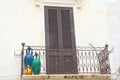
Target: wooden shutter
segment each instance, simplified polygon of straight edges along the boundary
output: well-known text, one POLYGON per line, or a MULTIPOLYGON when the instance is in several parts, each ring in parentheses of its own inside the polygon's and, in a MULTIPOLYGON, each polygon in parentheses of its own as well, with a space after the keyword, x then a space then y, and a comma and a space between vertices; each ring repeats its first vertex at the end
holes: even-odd
POLYGON ((68 48, 72 48, 72 46, 75 46, 75 40, 74 42, 75 36, 72 35, 73 24, 72 20, 73 22, 72 15, 73 17, 72 10, 70 9, 65 10, 67 9, 61 9, 61 19, 62 33, 62 37, 63 47, 64 49, 68 48))
POLYGON ((50 70, 49 68, 51 74, 54 73, 52 74, 56 74, 60 72, 59 68, 60 70, 60 56, 58 55, 50 55, 50 68, 49 66, 50 70))
POLYGON ((61 30, 61 37, 62 35, 61 39, 62 47, 65 51, 62 52, 62 56, 63 54, 62 59, 62 63, 63 63, 62 65, 63 69, 63 73, 66 74, 68 74, 73 73, 71 74, 77 73, 77 60, 75 48, 75 36, 74 32, 75 34, 74 29, 73 14, 73 9, 71 8, 60 8, 60 16, 61 30))
POLYGON ((45 11, 46 25, 45 23, 46 27, 46 42, 47 46, 45 47, 49 48, 53 48, 51 49, 58 48, 59 44, 59 40, 58 31, 58 9, 54 8, 50 8, 47 7, 46 6, 45 11))
POLYGON ((45 32, 46 40, 45 38, 46 42, 46 70, 48 74, 55 74, 59 73, 61 74, 70 73, 72 74, 77 73, 77 63, 76 52, 74 51, 65 51, 68 50, 73 50, 71 49, 75 50, 75 39, 73 19, 73 10, 72 8, 60 7, 55 7, 45 6, 45 32))
POLYGON ((72 71, 74 68, 74 66, 71 66, 74 64, 73 59, 73 55, 64 55, 64 59, 63 57, 64 61, 63 60, 64 64, 64 69, 65 73, 71 73, 71 69, 72 71))

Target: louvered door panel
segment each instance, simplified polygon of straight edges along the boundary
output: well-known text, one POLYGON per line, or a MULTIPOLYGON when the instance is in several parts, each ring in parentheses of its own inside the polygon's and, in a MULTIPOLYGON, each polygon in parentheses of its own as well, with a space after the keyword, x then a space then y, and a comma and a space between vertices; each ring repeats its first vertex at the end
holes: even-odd
POLYGON ((63 59, 64 61, 63 60, 64 67, 63 65, 65 73, 71 73, 73 69, 74 72, 74 68, 73 64, 74 66, 73 56, 71 55, 64 55, 63 59))
POLYGON ((60 73, 60 56, 58 55, 50 55, 50 65, 49 69, 50 67, 50 72, 51 74, 55 74, 60 73))
POLYGON ((47 8, 46 9, 46 13, 45 11, 46 15, 47 16, 45 16, 47 20, 47 25, 46 23, 47 27, 46 32, 46 36, 49 36, 45 38, 48 38, 47 41, 48 39, 47 43, 47 47, 51 49, 51 48, 54 49, 58 48, 59 44, 59 40, 58 31, 58 9, 54 8, 49 8, 51 9, 47 8))
POLYGON ((73 13, 72 8, 64 9, 63 7, 61 10, 61 21, 62 29, 62 33, 63 47, 65 49, 70 49, 74 47, 75 47, 75 36, 73 31, 74 31, 73 17, 73 13))
POLYGON ((56 63, 59 63, 59 57, 57 52, 59 52, 55 50, 58 49, 59 49, 59 35, 58 37, 59 34, 58 29, 59 31, 58 26, 58 21, 59 23, 58 18, 58 9, 57 8, 49 7, 46 6, 45 9, 45 34, 46 48, 46 73, 49 74, 53 74, 59 72, 58 64, 56 63))
POLYGON ((71 28, 70 15, 70 10, 61 10, 61 16, 62 30, 62 36, 63 40, 62 38, 63 42, 63 48, 68 48, 72 47, 72 43, 71 32, 71 28))
POLYGON ((56 9, 48 9, 48 13, 49 25, 49 47, 52 48, 58 48, 59 44, 58 35, 58 24, 57 11, 56 9))

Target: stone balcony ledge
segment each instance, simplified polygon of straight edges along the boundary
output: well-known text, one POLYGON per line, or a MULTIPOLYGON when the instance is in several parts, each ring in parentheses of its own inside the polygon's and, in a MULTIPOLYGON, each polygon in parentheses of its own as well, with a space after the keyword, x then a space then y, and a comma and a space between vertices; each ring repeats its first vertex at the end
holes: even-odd
POLYGON ((21 80, 109 80, 110 76, 110 74, 104 74, 106 75, 102 74, 41 74, 39 75, 23 75, 21 80))

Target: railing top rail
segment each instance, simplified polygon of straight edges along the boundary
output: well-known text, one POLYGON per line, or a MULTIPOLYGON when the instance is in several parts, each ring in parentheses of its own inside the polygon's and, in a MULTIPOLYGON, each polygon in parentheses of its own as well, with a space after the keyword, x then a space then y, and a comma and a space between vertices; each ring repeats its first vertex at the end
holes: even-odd
MULTIPOLYGON (((87 46, 75 46, 77 47, 73 47, 72 50, 81 50, 85 51, 83 50, 87 51, 85 50, 90 51, 88 50, 92 51, 90 50, 95 51, 99 51, 104 50, 105 47, 94 47, 94 48, 87 46)), ((43 49, 41 50, 48 48, 49 49, 48 47, 44 46, 35 46, 29 45, 29 46, 27 45, 23 47, 25 48, 23 49, 28 49, 26 48, 30 46, 34 51, 34 48, 36 50, 38 50, 43 49)), ((64 50, 64 49, 60 47, 59 49, 54 48, 50 48, 52 50, 64 50)), ((72 48, 69 48, 65 50, 70 50, 72 48)))

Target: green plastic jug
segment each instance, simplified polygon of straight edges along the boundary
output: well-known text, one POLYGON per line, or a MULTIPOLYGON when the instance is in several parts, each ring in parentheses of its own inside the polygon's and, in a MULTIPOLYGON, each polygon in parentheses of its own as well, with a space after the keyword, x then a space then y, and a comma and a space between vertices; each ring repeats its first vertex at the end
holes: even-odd
POLYGON ((34 74, 36 75, 40 74, 41 68, 41 67, 40 54, 38 56, 38 53, 36 51, 35 54, 32 64, 32 69, 34 74))

